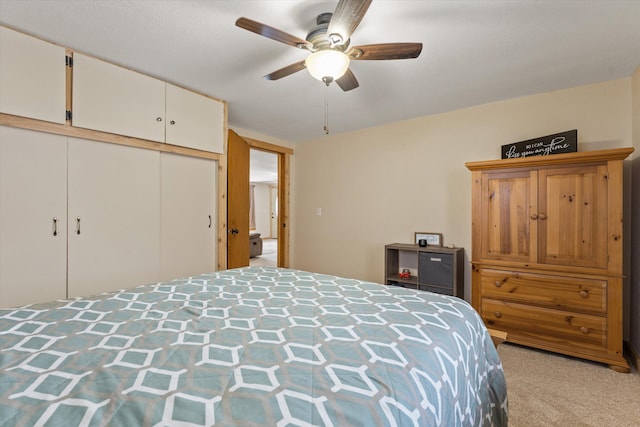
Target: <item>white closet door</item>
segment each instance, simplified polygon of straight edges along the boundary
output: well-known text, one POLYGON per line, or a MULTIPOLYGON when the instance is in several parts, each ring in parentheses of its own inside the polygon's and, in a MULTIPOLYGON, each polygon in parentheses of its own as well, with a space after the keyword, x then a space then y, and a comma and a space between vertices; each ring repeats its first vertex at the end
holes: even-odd
POLYGON ((67 158, 67 137, 0 126, 0 307, 9 307, 66 298, 67 191, 66 186, 67 158))
POLYGON ((157 281, 159 277, 160 216, 159 211, 159 153, 154 151, 69 138, 68 210, 69 214, 68 281, 68 291, 70 297, 87 295, 130 287, 157 281))
POLYGON ((224 127, 224 103, 170 84, 166 84, 166 143, 219 153, 223 153, 224 127))
POLYGON ((66 97, 66 77, 65 52, 64 48, 0 26, 0 112, 58 123, 65 123, 66 97))
POLYGON ((161 153, 161 280, 168 280, 215 271, 216 265, 216 181, 217 161, 161 153))
POLYGON ((150 140, 164 142, 165 133, 165 82, 91 57, 75 53, 74 57, 73 76, 73 113, 72 122, 73 126, 97 130, 150 140))

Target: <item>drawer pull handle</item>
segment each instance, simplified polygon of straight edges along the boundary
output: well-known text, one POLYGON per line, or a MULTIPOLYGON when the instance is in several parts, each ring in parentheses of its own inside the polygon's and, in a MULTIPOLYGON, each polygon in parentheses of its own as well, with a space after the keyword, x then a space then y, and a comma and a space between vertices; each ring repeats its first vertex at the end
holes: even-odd
POLYGON ((538 214, 534 213, 530 215, 530 217, 533 221, 534 220, 538 219, 538 214))
POLYGON ((496 280, 494 284, 496 286, 494 287, 500 288, 502 286, 503 282, 499 280, 496 280))
POLYGON ((582 298, 588 298, 589 294, 587 290, 583 290, 579 292, 579 296, 582 298))
POLYGON ((502 317, 502 313, 498 311, 495 312, 495 317, 499 319, 500 318, 502 317))
POLYGON ((543 214, 539 214, 539 216, 538 216, 540 220, 546 220, 547 218, 546 214, 542 213, 543 214))
POLYGON ((584 334, 587 334, 589 331, 590 330, 586 327, 583 326, 579 328, 580 332, 584 334))

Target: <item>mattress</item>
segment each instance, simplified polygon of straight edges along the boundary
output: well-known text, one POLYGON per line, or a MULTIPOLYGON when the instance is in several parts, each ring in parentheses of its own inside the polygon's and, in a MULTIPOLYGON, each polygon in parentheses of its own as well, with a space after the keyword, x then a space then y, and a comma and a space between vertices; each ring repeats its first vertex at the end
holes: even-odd
POLYGON ((0 426, 62 425, 67 426, 208 426, 452 426, 507 425, 507 393, 501 362, 481 319, 469 304, 458 298, 334 276, 288 269, 250 267, 201 275, 94 296, 0 310, 0 426))

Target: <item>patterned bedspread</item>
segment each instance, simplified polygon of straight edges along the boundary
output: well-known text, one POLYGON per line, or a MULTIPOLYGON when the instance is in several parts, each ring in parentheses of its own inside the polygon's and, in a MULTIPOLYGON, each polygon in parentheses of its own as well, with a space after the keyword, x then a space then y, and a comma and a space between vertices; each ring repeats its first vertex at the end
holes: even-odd
POLYGON ((0 311, 0 426, 58 425, 63 426, 202 426, 206 425, 237 426, 452 426, 507 425, 507 396, 501 362, 480 317, 467 303, 457 298, 302 271, 271 268, 247 268, 219 272, 101 295, 0 311))

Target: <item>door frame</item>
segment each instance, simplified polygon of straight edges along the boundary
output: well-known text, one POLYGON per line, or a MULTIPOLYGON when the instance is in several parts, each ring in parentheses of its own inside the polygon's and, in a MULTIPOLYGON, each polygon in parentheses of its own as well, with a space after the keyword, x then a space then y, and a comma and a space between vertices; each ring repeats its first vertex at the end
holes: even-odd
MULTIPOLYGON (((294 154, 294 149, 243 136, 239 134, 249 145, 249 147, 278 155, 278 206, 279 218, 277 267, 289 268, 290 248, 290 156, 294 154)), ((227 158, 228 154, 227 137, 225 136, 224 154, 220 160, 218 174, 219 191, 218 204, 219 217, 218 244, 218 271, 227 269, 227 213, 228 208, 227 201, 227 158)))
POLYGON ((278 208, 277 204, 279 199, 278 188, 276 185, 269 185, 269 211, 270 215, 269 234, 270 238, 273 238, 274 234, 278 237, 278 232, 274 233, 274 225, 278 231, 279 229, 278 225, 279 223, 278 212, 278 208), (276 201, 274 204, 274 192, 276 201))

